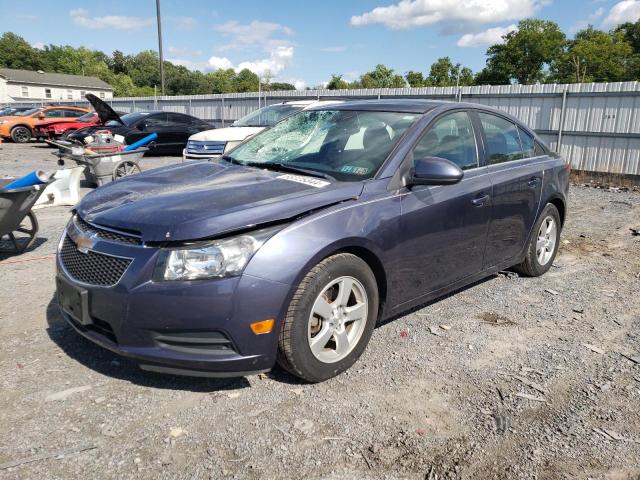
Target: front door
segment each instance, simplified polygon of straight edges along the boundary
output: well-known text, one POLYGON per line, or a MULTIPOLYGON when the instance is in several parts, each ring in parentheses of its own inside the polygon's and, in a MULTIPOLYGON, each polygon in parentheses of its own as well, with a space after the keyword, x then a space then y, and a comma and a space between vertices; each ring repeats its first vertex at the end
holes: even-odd
POLYGON ((534 156, 534 143, 531 137, 506 118, 483 112, 477 113, 484 132, 486 161, 493 186, 492 201, 492 218, 490 223, 485 256, 485 267, 488 268, 512 260, 517 261, 518 255, 522 252, 538 213, 543 179, 541 166, 534 156))
POLYGON ((400 242, 398 255, 399 259, 397 285, 402 293, 400 303, 406 303, 447 286, 482 270, 486 238, 491 209, 491 184, 486 168, 480 166, 474 130, 469 116, 466 110, 447 114, 435 120, 412 151, 413 158, 440 157, 450 160, 462 168, 465 174, 462 181, 455 185, 437 186, 415 186, 401 199, 402 211, 399 235, 404 239, 400 242))

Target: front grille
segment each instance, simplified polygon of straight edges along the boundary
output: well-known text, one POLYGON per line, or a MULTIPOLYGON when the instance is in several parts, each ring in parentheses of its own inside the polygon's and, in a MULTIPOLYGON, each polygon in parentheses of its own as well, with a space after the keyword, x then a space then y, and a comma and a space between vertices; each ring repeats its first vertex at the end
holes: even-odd
POLYGON ((192 140, 187 143, 187 154, 204 155, 221 155, 224 153, 226 142, 222 141, 194 141, 192 140))
POLYGON ((117 284, 128 267, 131 263, 131 259, 110 256, 90 251, 85 254, 79 251, 71 238, 68 235, 64 238, 62 246, 59 252, 60 260, 66 271, 73 279, 86 284, 101 286, 112 286, 117 284))
POLYGON ((73 222, 79 230, 90 235, 96 234, 99 237, 105 240, 121 243, 141 245, 142 241, 139 237, 103 229, 93 226, 85 221, 76 214, 73 218, 73 222))

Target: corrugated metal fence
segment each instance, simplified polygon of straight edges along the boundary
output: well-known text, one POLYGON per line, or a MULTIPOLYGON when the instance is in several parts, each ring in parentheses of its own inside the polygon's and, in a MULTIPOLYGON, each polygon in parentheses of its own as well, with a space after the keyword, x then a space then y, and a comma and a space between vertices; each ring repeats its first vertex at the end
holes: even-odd
POLYGON ((551 148, 570 160, 575 170, 640 175, 640 82, 618 83, 522 85, 426 88, 372 89, 350 90, 319 90, 268 92, 259 97, 257 93, 131 98, 115 98, 109 101, 115 109, 126 112, 150 110, 162 110, 186 113, 209 120, 220 126, 227 125, 261 106, 288 100, 316 98, 321 99, 342 98, 412 98, 435 99, 481 103, 506 111, 536 130, 551 148))

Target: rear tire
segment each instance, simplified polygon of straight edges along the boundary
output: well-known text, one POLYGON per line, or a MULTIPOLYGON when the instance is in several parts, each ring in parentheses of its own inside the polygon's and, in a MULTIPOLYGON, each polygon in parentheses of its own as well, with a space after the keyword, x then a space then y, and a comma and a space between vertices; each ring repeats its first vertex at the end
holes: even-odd
POLYGON ((22 126, 15 126, 11 131, 11 136, 12 140, 16 143, 28 143, 32 136, 32 132, 28 127, 22 126))
POLYGON ((535 224, 528 244, 525 258, 523 262, 513 268, 517 271, 524 275, 532 277, 540 276, 547 272, 551 267, 558 251, 561 228, 561 221, 559 213, 557 209, 552 203, 546 205, 535 224))
POLYGON ((291 301, 279 335, 278 358, 279 365, 294 375, 309 382, 320 382, 336 376, 351 367, 362 354, 370 339, 377 319, 379 298, 375 276, 367 264, 355 255, 343 253, 327 258, 310 270, 301 282, 291 301))

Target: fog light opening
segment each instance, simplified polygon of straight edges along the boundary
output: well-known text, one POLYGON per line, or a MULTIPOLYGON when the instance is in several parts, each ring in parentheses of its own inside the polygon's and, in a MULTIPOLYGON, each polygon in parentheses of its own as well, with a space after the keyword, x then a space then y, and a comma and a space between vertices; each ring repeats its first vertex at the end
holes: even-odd
POLYGON ((256 335, 266 334, 271 332, 275 323, 275 319, 269 319, 260 321, 250 324, 250 327, 253 333, 256 335))

